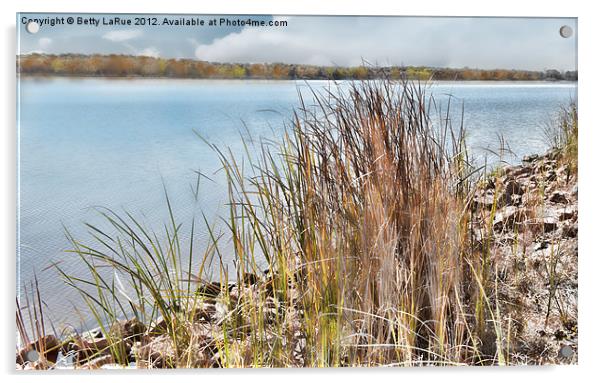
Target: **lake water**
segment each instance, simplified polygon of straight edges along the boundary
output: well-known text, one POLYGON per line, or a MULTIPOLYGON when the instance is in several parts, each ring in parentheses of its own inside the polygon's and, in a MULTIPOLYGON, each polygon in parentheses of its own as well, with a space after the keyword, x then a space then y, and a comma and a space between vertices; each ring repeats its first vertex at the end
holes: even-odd
MULTIPOLYGON (((165 184, 177 217, 184 223, 203 212, 212 221, 223 210, 225 191, 223 182, 217 175, 214 182, 204 180, 201 184, 199 199, 195 200, 190 186, 196 183, 195 169, 210 176, 220 168, 216 155, 192 131, 197 130, 212 143, 231 147, 234 153, 242 153, 243 147, 240 132, 247 128, 252 138, 273 137, 281 133, 298 101, 298 90, 308 96, 308 85, 318 90, 329 85, 326 81, 297 82, 293 81, 131 80, 84 79, 28 79, 20 79, 19 148, 19 211, 17 280, 19 285, 30 281, 37 274, 43 295, 56 325, 80 323, 73 307, 81 303, 78 295, 59 281, 55 270, 46 268, 53 262, 58 262, 70 272, 79 272, 73 256, 64 252, 70 246, 64 234, 63 224, 78 238, 86 238, 83 222, 96 223, 100 220, 92 207, 101 206, 119 210, 126 209, 158 230, 168 217, 163 189, 165 184)), ((498 149, 498 135, 503 136, 518 157, 506 159, 515 161, 524 155, 544 151, 546 146, 540 128, 561 106, 576 98, 576 85, 568 83, 454 83, 434 84, 430 89, 439 100, 453 94, 453 116, 459 119, 461 103, 465 108, 464 122, 468 130, 468 146, 481 154, 485 148, 498 149)), ((202 230, 196 239, 200 247, 207 240, 202 230)))

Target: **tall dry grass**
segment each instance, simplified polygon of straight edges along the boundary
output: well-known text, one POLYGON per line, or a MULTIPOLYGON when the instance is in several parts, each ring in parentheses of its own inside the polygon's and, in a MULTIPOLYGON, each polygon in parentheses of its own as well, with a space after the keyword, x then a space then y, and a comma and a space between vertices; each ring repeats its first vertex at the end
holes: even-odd
POLYGON ((308 107, 304 102, 294 118, 292 133, 277 147, 262 146, 252 177, 241 175, 237 159, 220 153, 230 181, 232 213, 231 230, 237 257, 243 264, 255 265, 250 255, 258 252, 269 261, 271 274, 276 275, 276 288, 283 292, 283 302, 303 314, 301 331, 307 343, 304 363, 314 366, 411 364, 423 361, 443 364, 469 362, 478 357, 477 342, 473 333, 475 305, 481 293, 475 282, 475 269, 481 269, 481 258, 474 259, 469 246, 469 213, 466 202, 469 191, 467 158, 462 127, 453 130, 446 115, 442 124, 431 120, 434 104, 421 84, 382 82, 354 83, 350 88, 314 95, 314 105, 308 107), (288 297, 286 291, 294 291, 299 298, 288 297))
POLYGON ((550 120, 545 122, 541 129, 544 140, 551 149, 557 150, 561 158, 562 162, 568 166, 571 174, 576 174, 577 170, 578 150, 578 118, 577 103, 572 100, 568 105, 560 107, 556 114, 550 118, 550 120))

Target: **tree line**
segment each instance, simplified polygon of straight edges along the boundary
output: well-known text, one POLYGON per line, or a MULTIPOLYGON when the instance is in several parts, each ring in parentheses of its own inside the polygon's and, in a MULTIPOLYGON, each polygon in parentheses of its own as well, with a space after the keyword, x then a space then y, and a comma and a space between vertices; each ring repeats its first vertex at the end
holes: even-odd
POLYGON ((64 54, 58 55, 35 53, 17 56, 17 69, 20 74, 27 75, 106 77, 140 77, 240 79, 355 79, 362 80, 366 79, 387 78, 395 79, 404 78, 422 80, 483 80, 516 81, 558 80, 577 81, 577 71, 567 71, 563 72, 556 70, 534 71, 499 69, 490 70, 463 68, 441 68, 410 66, 395 66, 379 67, 367 65, 350 67, 334 66, 323 66, 275 63, 264 64, 260 63, 245 64, 227 63, 217 63, 188 59, 171 59, 142 56, 120 55, 90 55, 64 54))

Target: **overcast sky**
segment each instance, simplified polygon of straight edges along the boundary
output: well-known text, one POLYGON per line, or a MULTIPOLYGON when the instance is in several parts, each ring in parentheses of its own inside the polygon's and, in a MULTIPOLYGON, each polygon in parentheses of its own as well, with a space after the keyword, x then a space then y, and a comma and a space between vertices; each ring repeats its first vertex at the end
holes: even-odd
MULTIPOLYGON (((194 58, 207 61, 248 63, 267 62, 347 66, 360 64, 364 60, 373 64, 388 65, 418 65, 442 67, 465 67, 489 69, 497 68, 539 70, 549 69, 576 70, 577 19, 491 18, 370 17, 278 16, 253 17, 254 20, 286 20, 286 27, 182 26, 102 26, 102 18, 109 19, 115 15, 41 14, 21 14, 17 17, 20 54, 29 52, 101 54, 117 53, 172 58, 194 58), (23 18, 63 17, 65 21, 68 16, 101 19, 101 26, 69 25, 43 25, 37 34, 26 33, 23 18), (560 37, 559 28, 564 25, 571 26, 574 32, 571 38, 560 37)), ((222 16, 201 15, 192 17, 208 21, 222 16)), ((248 19, 248 16, 228 16, 229 19, 248 19)), ((164 15, 145 15, 156 18, 162 23, 164 15)), ((168 15, 169 20, 177 20, 182 16, 168 15)), ((120 16, 131 20, 140 15, 120 16)))

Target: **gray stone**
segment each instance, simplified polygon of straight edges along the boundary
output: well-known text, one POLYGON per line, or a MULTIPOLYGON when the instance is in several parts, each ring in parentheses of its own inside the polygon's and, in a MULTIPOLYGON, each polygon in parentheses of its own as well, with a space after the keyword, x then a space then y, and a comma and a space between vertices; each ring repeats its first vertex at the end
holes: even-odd
POLYGON ((541 157, 537 154, 531 154, 533 155, 528 155, 523 157, 522 161, 526 163, 530 163, 535 161, 536 160, 540 158, 541 157))
POLYGON ((557 210, 556 214, 557 216, 559 221, 563 221, 568 220, 574 218, 577 212, 575 208, 571 206, 557 210))
POLYGON ((574 238, 576 238, 578 234, 578 225, 576 224, 569 224, 571 225, 566 225, 562 227, 562 233, 563 237, 574 238))
POLYGON ((105 365, 114 363, 114 358, 110 355, 104 355, 93 359, 86 363, 81 366, 82 369, 98 369, 105 365))
POLYGON ((117 322, 112 325, 109 331, 111 336, 119 339, 123 339, 130 342, 140 340, 141 336, 145 333, 146 329, 145 325, 135 318, 128 320, 122 320, 117 322))
POLYGON ((495 215, 494 220, 494 229, 498 231, 507 230, 512 228, 515 224, 520 222, 522 214, 516 206, 506 206, 498 211, 495 215))
POLYGON ((556 230, 558 226, 557 220, 553 217, 544 217, 542 221, 543 227, 544 232, 548 233, 556 230))
POLYGON ((554 191, 550 197, 550 201, 556 203, 562 204, 566 204, 569 202, 567 197, 567 193, 562 191, 554 191))
POLYGON ((480 196, 475 196, 473 200, 473 208, 477 210, 480 209, 485 209, 489 210, 492 208, 494 201, 494 196, 488 193, 480 196))

